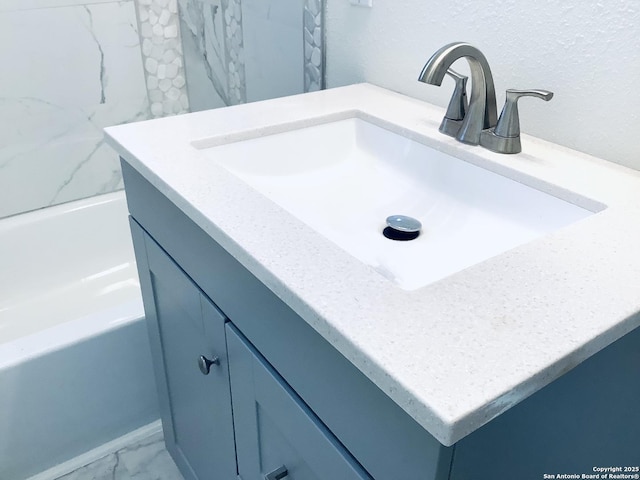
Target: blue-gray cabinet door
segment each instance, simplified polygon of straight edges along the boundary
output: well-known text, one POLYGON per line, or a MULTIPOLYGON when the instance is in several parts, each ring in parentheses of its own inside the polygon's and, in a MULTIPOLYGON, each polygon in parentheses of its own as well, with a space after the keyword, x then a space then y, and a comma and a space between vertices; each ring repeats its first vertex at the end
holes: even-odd
POLYGON ((231 382, 239 475, 244 480, 371 480, 371 478, 278 374, 242 336, 230 322, 227 326, 227 341, 231 382))
POLYGON ((233 480, 237 475, 224 323, 226 319, 174 262, 133 220, 132 228, 150 337, 166 446, 186 480, 233 480), (199 367, 200 356, 217 361, 210 365, 209 373, 205 375, 199 367))

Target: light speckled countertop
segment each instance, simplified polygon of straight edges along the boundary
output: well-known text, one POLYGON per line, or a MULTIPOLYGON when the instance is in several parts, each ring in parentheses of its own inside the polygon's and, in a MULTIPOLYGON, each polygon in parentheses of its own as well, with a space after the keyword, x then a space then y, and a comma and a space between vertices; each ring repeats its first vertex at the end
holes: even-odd
POLYGON ((363 83, 332 90, 108 128, 107 137, 117 152, 275 293, 441 443, 451 445, 516 404, 640 324, 640 173, 590 156, 523 135, 523 154, 502 155, 462 144, 437 132, 443 109, 363 83), (422 143, 587 208, 602 203, 608 208, 558 231, 414 291, 402 290, 208 159, 195 146, 211 146, 351 116, 376 117, 378 124, 393 124, 392 129, 422 143))

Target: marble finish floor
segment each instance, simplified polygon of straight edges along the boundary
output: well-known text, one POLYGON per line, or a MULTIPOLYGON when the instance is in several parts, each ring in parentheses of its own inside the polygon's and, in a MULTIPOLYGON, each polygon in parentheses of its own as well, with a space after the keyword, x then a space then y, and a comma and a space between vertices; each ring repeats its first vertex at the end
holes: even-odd
POLYGON ((132 444, 61 477, 55 480, 184 480, 165 448, 162 433, 159 432, 136 443, 132 444))

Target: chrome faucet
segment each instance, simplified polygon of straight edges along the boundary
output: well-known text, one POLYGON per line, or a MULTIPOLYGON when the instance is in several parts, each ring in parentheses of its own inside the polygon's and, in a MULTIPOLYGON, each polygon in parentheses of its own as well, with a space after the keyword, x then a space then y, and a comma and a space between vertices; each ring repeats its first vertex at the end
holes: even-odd
POLYGON ((438 130, 447 135, 455 137, 459 131, 463 121, 466 116, 468 109, 468 101, 466 93, 466 88, 468 77, 460 74, 450 68, 446 73, 455 80, 455 88, 450 100, 446 113, 438 130))
POLYGON ((553 97, 553 93, 546 90, 507 90, 505 105, 498 121, 497 119, 495 88, 491 71, 485 56, 476 48, 465 42, 455 42, 440 48, 426 63, 418 79, 419 81, 433 85, 440 86, 445 75, 450 75, 456 82, 456 86, 444 118, 439 129, 443 133, 455 137, 461 142, 473 145, 479 145, 498 153, 514 154, 521 151, 519 120, 517 101, 524 96, 532 96, 547 101, 553 97), (470 66, 472 80, 471 97, 466 109, 466 82, 467 78, 450 69, 452 63, 462 57, 466 58, 470 66))
POLYGON ((548 102, 554 95, 552 92, 545 90, 523 90, 507 89, 505 104, 498 121, 495 127, 481 132, 480 141, 480 145, 495 152, 509 154, 521 152, 520 129, 518 107, 517 103, 518 99, 524 96, 530 96, 538 98, 548 102))
POLYGON ((440 86, 452 63, 465 56, 470 66, 472 84, 468 110, 455 136, 459 141, 476 146, 480 143, 480 135, 483 130, 495 127, 497 120, 497 113, 495 89, 493 78, 487 59, 476 47, 464 42, 455 42, 440 48, 426 63, 418 79, 419 81, 434 85, 440 86))

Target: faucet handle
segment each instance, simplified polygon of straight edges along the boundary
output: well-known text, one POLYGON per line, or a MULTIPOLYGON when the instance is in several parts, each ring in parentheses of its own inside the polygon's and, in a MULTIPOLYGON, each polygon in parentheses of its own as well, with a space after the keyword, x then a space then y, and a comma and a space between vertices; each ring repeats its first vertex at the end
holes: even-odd
POLYGON ((466 93, 466 85, 469 77, 460 74, 450 68, 445 73, 455 80, 455 88, 451 98, 445 115, 439 128, 440 132, 454 137, 457 135, 468 109, 468 101, 466 93))
POLYGON ((527 96, 532 96, 547 101, 551 100, 554 94, 550 91, 537 89, 525 90, 508 89, 506 92, 506 101, 494 131, 497 136, 504 137, 518 137, 520 134, 519 115, 517 102, 520 97, 527 96))
POLYGON ((508 89, 506 92, 506 101, 497 123, 494 128, 483 130, 480 139, 480 144, 484 147, 495 152, 508 154, 519 153, 521 149, 519 115, 517 103, 518 99, 524 96, 533 96, 548 101, 555 95, 551 91, 537 89, 525 90, 508 89))

